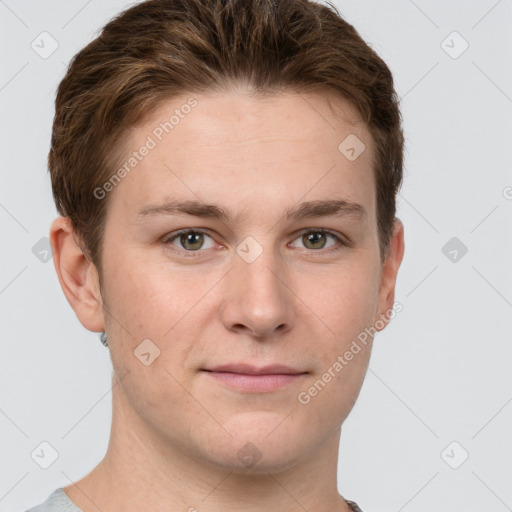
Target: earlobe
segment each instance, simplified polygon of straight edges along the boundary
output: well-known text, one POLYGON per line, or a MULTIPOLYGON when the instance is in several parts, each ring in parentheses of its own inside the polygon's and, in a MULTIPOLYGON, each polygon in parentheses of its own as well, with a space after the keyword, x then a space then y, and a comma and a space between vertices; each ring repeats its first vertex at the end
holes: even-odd
POLYGON ((403 258, 405 248, 404 239, 404 227, 399 218, 394 219, 393 229, 385 262, 383 264, 379 293, 379 314, 376 320, 377 325, 384 325, 378 331, 382 331, 389 322, 390 316, 393 309, 395 296, 395 288, 398 271, 403 258))
POLYGON ((104 319, 101 295, 99 289, 97 269, 86 257, 75 240, 75 235, 69 218, 60 216, 53 221, 50 228, 50 240, 52 248, 54 266, 63 292, 82 325, 87 329, 94 332, 104 331, 104 319))

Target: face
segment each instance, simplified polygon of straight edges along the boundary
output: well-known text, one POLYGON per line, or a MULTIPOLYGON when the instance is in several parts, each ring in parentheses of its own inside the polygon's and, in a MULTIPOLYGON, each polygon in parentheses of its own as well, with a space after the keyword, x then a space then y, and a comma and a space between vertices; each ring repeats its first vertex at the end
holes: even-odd
POLYGON ((185 108, 190 94, 166 103, 127 135, 123 149, 124 161, 138 151, 137 164, 111 187, 103 247, 103 282, 104 318, 114 369, 122 378, 118 392, 132 412, 163 445, 173 446, 201 461, 242 470, 256 462, 262 470, 285 468, 309 457, 337 432, 353 406, 362 385, 370 357, 371 336, 356 354, 353 342, 389 308, 390 286, 384 290, 378 240, 371 137, 349 104, 341 102, 338 116, 330 109, 324 95, 283 93, 255 100, 238 94, 194 95, 196 102, 185 108), (357 137, 366 147, 358 157, 338 147, 347 136, 357 137), (176 114, 172 125, 160 125, 176 114))

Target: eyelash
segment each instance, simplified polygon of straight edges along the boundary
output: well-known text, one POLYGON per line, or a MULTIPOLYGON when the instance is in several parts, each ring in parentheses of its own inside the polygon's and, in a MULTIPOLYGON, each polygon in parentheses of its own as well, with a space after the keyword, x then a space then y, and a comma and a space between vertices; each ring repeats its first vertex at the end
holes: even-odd
MULTIPOLYGON (((326 249, 317 249, 319 250, 310 249, 308 252, 315 256, 319 256, 332 253, 340 250, 344 247, 350 245, 339 236, 332 231, 321 228, 316 229, 314 228, 308 228, 299 232, 296 236, 293 241, 307 233, 320 233, 332 236, 335 240, 336 244, 326 249)), ((178 248, 171 243, 173 241, 182 235, 191 233, 198 234, 203 234, 208 236, 213 239, 213 237, 207 232, 200 229, 192 228, 187 228, 174 233, 164 238, 162 242, 172 250, 181 254, 186 254, 186 257, 197 257, 207 249, 200 249, 193 251, 178 248)))

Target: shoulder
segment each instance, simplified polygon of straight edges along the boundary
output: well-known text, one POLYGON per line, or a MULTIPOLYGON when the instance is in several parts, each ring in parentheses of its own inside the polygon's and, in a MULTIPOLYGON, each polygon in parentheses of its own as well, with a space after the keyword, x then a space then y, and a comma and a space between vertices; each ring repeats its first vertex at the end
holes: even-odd
POLYGON ((345 500, 346 502, 349 506, 353 512, 363 512, 357 504, 358 503, 352 502, 354 501, 345 500))
POLYGON ((54 490, 44 502, 26 511, 27 512, 82 512, 69 498, 64 491, 62 487, 54 490))

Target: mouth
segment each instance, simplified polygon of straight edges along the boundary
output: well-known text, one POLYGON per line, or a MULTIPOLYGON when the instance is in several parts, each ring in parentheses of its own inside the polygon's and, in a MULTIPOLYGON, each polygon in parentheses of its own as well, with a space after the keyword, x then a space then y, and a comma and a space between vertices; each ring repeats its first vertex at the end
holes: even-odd
POLYGON ((220 383, 234 389, 247 392, 268 392, 280 389, 304 377, 308 372, 301 371, 291 367, 283 365, 273 365, 260 368, 245 364, 230 364, 202 370, 207 376, 220 383))

